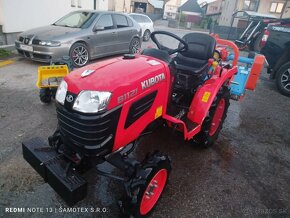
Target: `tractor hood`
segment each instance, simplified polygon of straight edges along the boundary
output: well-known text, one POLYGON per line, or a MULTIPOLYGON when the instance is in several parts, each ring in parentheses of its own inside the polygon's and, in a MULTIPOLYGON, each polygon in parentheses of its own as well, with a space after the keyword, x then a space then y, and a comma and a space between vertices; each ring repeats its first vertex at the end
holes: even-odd
POLYGON ((112 93, 110 103, 108 109, 112 108, 122 103, 126 100, 128 100, 138 94, 138 95, 152 87, 157 83, 166 82, 166 78, 170 75, 166 63, 151 57, 140 55, 136 55, 136 58, 128 59, 121 57, 119 57, 92 64, 74 71, 64 78, 68 85, 68 91, 77 95, 83 90, 100 91, 107 91, 112 93))

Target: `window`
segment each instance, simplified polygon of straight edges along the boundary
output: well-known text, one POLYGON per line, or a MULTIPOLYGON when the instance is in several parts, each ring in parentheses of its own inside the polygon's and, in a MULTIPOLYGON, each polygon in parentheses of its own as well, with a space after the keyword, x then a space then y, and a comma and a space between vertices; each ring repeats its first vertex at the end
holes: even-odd
POLYGON ((96 13, 84 12, 74 12, 65 16, 53 24, 57 26, 62 26, 76 28, 87 28, 93 21, 97 15, 96 13))
POLYGON ((130 15, 136 22, 141 23, 143 22, 143 19, 142 21, 141 16, 135 15, 130 15))
POLYGON ((258 6, 259 2, 259 0, 244 0, 243 6, 243 10, 256 11, 257 11, 258 6))
POLYGON ((133 21, 129 18, 127 16, 128 23, 130 27, 133 26, 133 21))
POLYGON ((273 2, 272 4, 271 2, 270 12, 275 13, 281 13, 283 9, 284 5, 284 3, 279 3, 273 2))
POLYGON ((143 22, 147 23, 151 23, 151 21, 148 17, 144 16, 142 16, 143 22))
POLYGON ((98 27, 104 27, 104 30, 113 29, 114 27, 113 21, 112 18, 113 17, 109 14, 104 14, 106 15, 102 15, 98 21, 96 25, 98 27))
POLYGON ((82 7, 82 3, 81 0, 78 0, 78 8, 81 8, 82 7))
POLYGON ((76 0, 71 0, 71 7, 76 7, 76 0))
POLYGON ((114 15, 114 18, 116 22, 117 28, 120 28, 129 27, 127 19, 124 15, 114 15))

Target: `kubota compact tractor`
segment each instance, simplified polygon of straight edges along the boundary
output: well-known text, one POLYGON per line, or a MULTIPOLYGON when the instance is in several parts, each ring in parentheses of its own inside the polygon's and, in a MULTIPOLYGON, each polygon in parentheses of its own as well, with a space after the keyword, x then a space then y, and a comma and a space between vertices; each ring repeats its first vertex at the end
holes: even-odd
POLYGON ((239 58, 239 51, 234 43, 204 33, 190 33, 181 38, 171 33, 163 31, 157 31, 152 33, 151 37, 159 49, 151 48, 145 49, 142 54, 126 55, 95 63, 76 70, 67 75, 59 86, 56 95, 56 107, 58 122, 57 130, 48 140, 49 146, 39 138, 31 139, 23 143, 23 156, 66 202, 71 205, 81 200, 86 196, 87 188, 87 181, 81 176, 82 172, 94 169, 100 174, 123 182, 125 189, 125 196, 120 204, 124 215, 139 217, 147 216, 152 210, 163 192, 171 170, 170 157, 157 152, 148 155, 141 163, 129 155, 140 136, 156 121, 161 121, 183 134, 185 140, 189 140, 207 147, 214 143, 222 127, 229 105, 230 98, 237 100, 244 96, 245 88, 254 89, 260 72, 263 66, 264 57, 259 55, 254 58, 239 58), (166 35, 179 41, 179 46, 175 49, 170 49, 159 42, 156 35, 166 35), (123 177, 99 170, 97 165, 106 161, 123 172, 123 177), (244 62, 246 66, 237 66, 238 61, 244 62), (231 56, 228 51, 229 46, 234 51, 231 56))

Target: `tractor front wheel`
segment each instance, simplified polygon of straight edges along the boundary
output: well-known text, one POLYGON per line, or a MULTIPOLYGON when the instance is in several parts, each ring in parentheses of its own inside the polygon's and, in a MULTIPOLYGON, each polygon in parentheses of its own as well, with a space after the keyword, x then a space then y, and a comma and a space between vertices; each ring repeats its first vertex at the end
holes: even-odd
POLYGON ((168 180, 169 174, 171 170, 171 161, 167 155, 163 155, 156 151, 153 155, 149 155, 143 162, 140 169, 136 170, 136 174, 125 184, 126 195, 122 203, 123 216, 128 217, 132 216, 135 217, 145 217, 149 215, 155 207, 163 192, 168 180))
POLYGON ((52 97, 50 88, 41 88, 39 93, 40 101, 47 104, 51 102, 51 97, 52 97))
POLYGON ((213 145, 217 138, 221 129, 227 114, 228 108, 230 104, 229 102, 230 98, 230 93, 228 88, 226 87, 222 87, 217 95, 210 108, 207 116, 204 121, 202 125, 201 130, 195 137, 193 140, 193 144, 197 144, 207 148, 213 145))

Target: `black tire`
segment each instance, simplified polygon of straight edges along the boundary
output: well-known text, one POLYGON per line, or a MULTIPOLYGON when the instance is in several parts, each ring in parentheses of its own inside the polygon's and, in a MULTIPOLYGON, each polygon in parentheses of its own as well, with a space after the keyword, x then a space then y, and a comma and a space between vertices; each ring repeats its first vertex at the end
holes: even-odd
POLYGON ((51 96, 52 98, 51 93, 51 92, 49 88, 42 88, 39 93, 40 101, 47 104, 51 102, 51 96))
POLYGON ((228 108, 230 104, 229 99, 230 101, 230 93, 228 88, 226 87, 222 87, 217 95, 210 108, 207 116, 204 121, 202 125, 201 130, 192 140, 193 144, 197 144, 203 147, 207 148, 213 145, 217 138, 221 129, 225 119, 226 119, 228 108), (220 107, 223 107, 223 110, 221 111, 220 107), (218 126, 214 125, 218 122, 218 126))
POLYGON ((280 93, 286 96, 290 97, 290 62, 288 62, 283 65, 282 66, 277 72, 275 77, 276 81, 276 85, 280 93))
POLYGON ((169 157, 158 152, 153 153, 155 154, 150 155, 149 154, 142 164, 142 168, 137 170, 134 176, 125 184, 126 190, 126 194, 122 203, 122 217, 146 217, 153 211, 165 188, 167 184, 168 179, 171 169, 171 162, 169 157))
POLYGON ((87 46, 83 43, 74 43, 70 49, 69 55, 73 63, 73 66, 76 67, 82 67, 86 65, 89 62, 90 58, 89 50, 87 46))
POLYGON ((132 54, 139 53, 141 49, 141 44, 140 40, 136 37, 134 37, 131 41, 129 47, 129 53, 132 54))
POLYGON ((149 41, 151 32, 149 31, 151 30, 146 30, 143 35, 143 41, 149 41))

